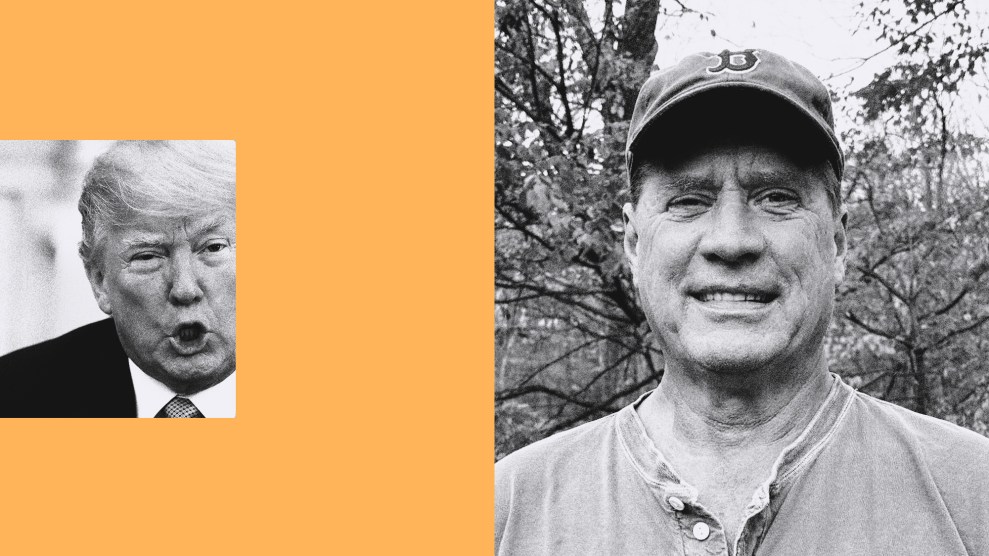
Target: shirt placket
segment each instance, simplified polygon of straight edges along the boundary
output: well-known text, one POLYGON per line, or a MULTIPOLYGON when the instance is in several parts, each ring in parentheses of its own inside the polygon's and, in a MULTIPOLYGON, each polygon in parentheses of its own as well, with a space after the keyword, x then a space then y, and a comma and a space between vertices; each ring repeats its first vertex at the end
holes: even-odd
POLYGON ((697 502, 697 492, 692 486, 682 483, 666 483, 661 490, 664 509, 671 513, 675 519, 684 556, 715 555, 728 555, 728 547, 723 527, 718 519, 697 502))
POLYGON ((766 530, 769 520, 770 504, 770 493, 779 491, 774 482, 771 486, 762 485, 755 493, 752 500, 745 509, 743 525, 733 550, 734 556, 749 556, 754 552, 766 530))
POLYGON ((746 510, 744 523, 736 545, 729 552, 729 543, 735 540, 727 538, 723 525, 714 515, 698 502, 696 489, 684 483, 668 483, 663 485, 662 492, 664 508, 674 515, 685 556, 701 556, 724 555, 749 556, 758 544, 758 540, 764 531, 767 518, 769 496, 765 489, 758 490, 746 510))
POLYGON ((832 388, 824 402, 801 435, 780 454, 773 466, 769 477, 757 490, 745 510, 741 531, 737 539, 727 539, 722 524, 714 515, 697 502, 697 492, 694 487, 681 481, 659 449, 653 444, 635 413, 635 408, 649 393, 645 394, 624 410, 617 422, 619 430, 632 461, 652 487, 664 510, 675 522, 675 529, 685 554, 750 556, 761 544, 786 493, 787 488, 807 462, 812 460, 827 440, 853 399, 850 388, 843 385, 837 375, 832 375, 832 388), (729 553, 729 542, 734 543, 733 551, 729 553))

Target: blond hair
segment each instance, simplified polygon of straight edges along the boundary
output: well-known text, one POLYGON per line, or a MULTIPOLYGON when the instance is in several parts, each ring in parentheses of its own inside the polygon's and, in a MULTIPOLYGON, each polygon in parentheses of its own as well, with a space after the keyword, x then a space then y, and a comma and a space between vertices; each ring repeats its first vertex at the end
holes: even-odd
POLYGON ((165 218, 180 218, 206 216, 221 211, 235 213, 236 159, 234 141, 119 141, 98 158, 86 175, 78 207, 82 217, 83 238, 78 251, 88 269, 101 258, 107 233, 112 227, 124 225, 135 216, 147 215, 165 218))

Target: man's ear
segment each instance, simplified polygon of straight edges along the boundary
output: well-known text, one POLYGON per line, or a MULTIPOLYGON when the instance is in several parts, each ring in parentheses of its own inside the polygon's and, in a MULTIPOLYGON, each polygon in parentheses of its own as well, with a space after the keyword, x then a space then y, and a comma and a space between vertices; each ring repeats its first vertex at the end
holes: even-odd
POLYGON ((638 288, 638 263, 639 235, 635 223, 635 206, 631 203, 626 203, 623 207, 622 213, 624 228, 624 239, 623 243, 625 255, 630 267, 634 286, 638 288))
POLYGON ((101 310, 108 315, 112 315, 112 308, 109 300, 109 296, 105 286, 106 275, 101 267, 97 264, 85 264, 86 273, 98 305, 101 310))
POLYGON ((846 267, 847 241, 846 230, 847 232, 847 209, 842 206, 840 217, 836 223, 834 237, 836 252, 833 271, 835 284, 840 284, 844 279, 846 267))

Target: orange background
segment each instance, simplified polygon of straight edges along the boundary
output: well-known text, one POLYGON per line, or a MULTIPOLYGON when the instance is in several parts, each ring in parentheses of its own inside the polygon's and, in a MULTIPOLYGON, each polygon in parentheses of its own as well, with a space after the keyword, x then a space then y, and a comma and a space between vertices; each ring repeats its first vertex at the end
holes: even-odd
POLYGON ((493 161, 492 6, 485 2, 274 3, 268 8, 249 3, 165 2, 118 2, 98 8, 73 4, 6 7, 0 28, 5 80, 0 92, 3 139, 205 138, 237 140, 239 258, 238 263, 238 417, 233 420, 0 420, 0 554, 311 554, 485 554, 492 549, 493 233, 491 215, 493 161))

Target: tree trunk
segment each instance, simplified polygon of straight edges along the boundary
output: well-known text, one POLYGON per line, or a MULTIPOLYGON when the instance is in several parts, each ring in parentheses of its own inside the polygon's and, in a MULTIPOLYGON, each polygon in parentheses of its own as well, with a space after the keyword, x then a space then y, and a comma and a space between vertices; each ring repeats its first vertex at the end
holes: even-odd
POLYGON ((916 410, 920 413, 925 414, 929 414, 929 404, 930 396, 924 361, 924 354, 923 350, 915 348, 911 348, 909 352, 912 371, 916 384, 916 410))

